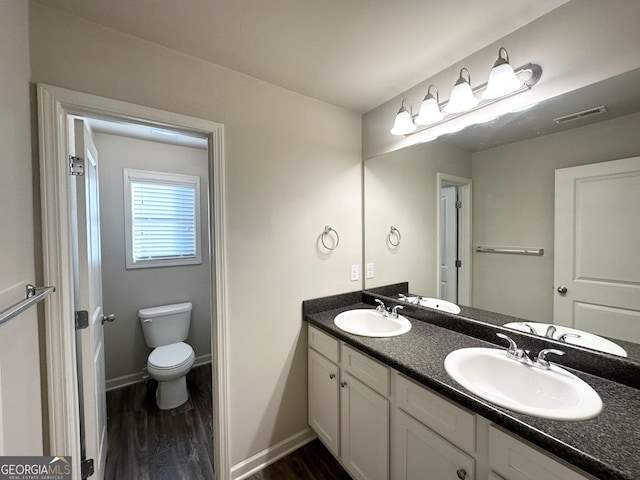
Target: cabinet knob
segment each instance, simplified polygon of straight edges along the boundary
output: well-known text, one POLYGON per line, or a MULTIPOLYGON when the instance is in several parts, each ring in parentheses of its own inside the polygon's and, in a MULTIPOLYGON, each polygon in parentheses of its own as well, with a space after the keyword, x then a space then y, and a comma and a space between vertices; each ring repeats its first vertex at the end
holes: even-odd
POLYGON ((330 373, 329 376, 330 379, 335 379, 336 375, 335 373, 330 373))
POLYGON ((466 470, 461 468, 462 469, 458 469, 456 472, 457 475, 460 480, 464 480, 465 479, 467 474, 466 470))
POLYGON ((345 381, 341 381, 343 382, 340 382, 340 386, 343 388, 346 387, 347 383, 345 381))

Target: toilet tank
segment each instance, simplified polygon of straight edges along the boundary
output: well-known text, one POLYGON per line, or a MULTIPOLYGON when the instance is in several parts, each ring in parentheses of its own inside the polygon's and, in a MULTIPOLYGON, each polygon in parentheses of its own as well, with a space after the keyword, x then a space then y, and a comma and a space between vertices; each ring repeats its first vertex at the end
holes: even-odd
POLYGON ((185 341, 188 335, 191 316, 192 306, 192 302, 184 302, 186 303, 173 304, 148 308, 139 309, 138 314, 147 346, 154 348, 170 344, 185 341))

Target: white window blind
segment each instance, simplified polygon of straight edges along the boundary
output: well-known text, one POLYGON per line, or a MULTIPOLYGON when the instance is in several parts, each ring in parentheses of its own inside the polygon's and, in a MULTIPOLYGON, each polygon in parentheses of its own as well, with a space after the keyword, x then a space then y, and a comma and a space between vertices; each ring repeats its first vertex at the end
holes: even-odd
POLYGON ((125 169, 125 195, 129 216, 127 220, 128 236, 127 268, 133 268, 200 263, 199 232, 199 177, 125 169))

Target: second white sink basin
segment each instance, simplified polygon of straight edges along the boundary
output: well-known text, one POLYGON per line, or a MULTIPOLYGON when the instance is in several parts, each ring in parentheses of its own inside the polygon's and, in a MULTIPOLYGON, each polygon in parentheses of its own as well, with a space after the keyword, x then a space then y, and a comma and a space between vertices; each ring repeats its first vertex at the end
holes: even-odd
POLYGON ((409 331, 412 327, 411 323, 407 318, 400 315, 396 318, 382 315, 373 309, 356 309, 343 312, 339 314, 334 318, 334 322, 337 327, 347 332, 352 334, 370 337, 388 337, 401 335, 409 331))
POLYGON ((443 311, 450 313, 456 314, 460 313, 461 310, 459 306, 451 302, 445 300, 434 298, 418 296, 412 296, 400 295, 400 299, 408 302, 415 305, 419 305, 443 311))
POLYGON ((581 346, 620 356, 627 357, 627 353, 622 347, 607 339, 588 332, 559 325, 554 325, 546 323, 532 322, 514 322, 503 325, 505 327, 525 332, 530 333, 528 326, 535 331, 536 335, 544 336, 548 328, 552 326, 556 329, 552 339, 557 339, 565 334, 572 334, 578 336, 566 336, 565 343, 581 346))
POLYGON ((539 417, 558 420, 585 420, 595 417, 601 412, 603 404, 600 397, 593 388, 576 376, 553 364, 548 371, 529 366, 507 357, 505 351, 491 348, 465 348, 451 352, 444 361, 445 370, 455 381, 478 396, 498 405, 517 412, 539 417))

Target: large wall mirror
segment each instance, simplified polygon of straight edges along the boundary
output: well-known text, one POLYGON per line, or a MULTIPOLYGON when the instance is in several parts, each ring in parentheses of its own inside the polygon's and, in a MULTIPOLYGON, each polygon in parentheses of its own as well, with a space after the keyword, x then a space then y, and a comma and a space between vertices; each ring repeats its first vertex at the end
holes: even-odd
POLYGON ((620 352, 591 343, 582 343, 568 334, 562 340, 640 361, 640 207, 640 157, 640 133, 640 73, 639 69, 546 101, 524 110, 437 139, 364 161, 366 289, 408 281, 411 294, 447 300, 460 305, 516 317, 526 324, 512 327, 554 337, 578 329, 585 341, 591 334, 622 347, 620 352), (623 305, 608 305, 605 298, 620 297, 623 305), (560 275, 569 270, 568 278, 560 275))

